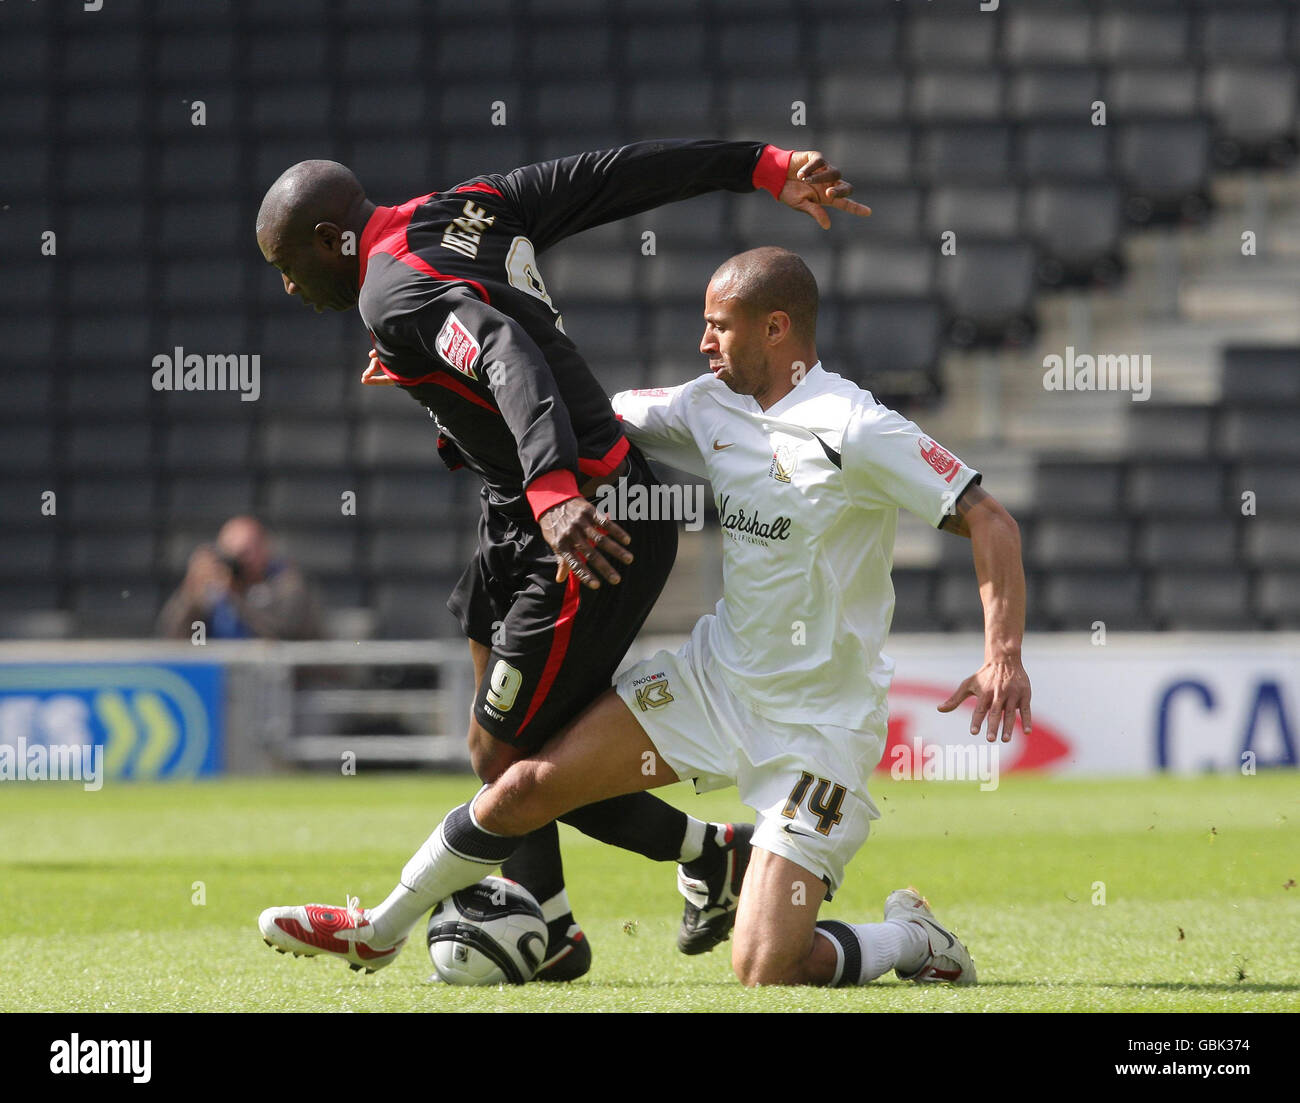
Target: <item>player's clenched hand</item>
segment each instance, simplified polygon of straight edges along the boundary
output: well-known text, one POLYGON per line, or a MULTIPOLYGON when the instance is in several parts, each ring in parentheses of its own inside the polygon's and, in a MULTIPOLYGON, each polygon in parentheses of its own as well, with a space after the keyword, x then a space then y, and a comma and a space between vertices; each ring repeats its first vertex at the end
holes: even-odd
POLYGON ((830 218, 825 208, 830 207, 861 217, 870 216, 870 208, 849 198, 854 188, 849 182, 842 180, 840 170, 829 164, 819 151, 796 151, 792 155, 788 170, 788 175, 779 197, 782 202, 813 217, 824 228, 830 228, 830 218))
POLYGON ((543 536, 556 555, 558 560, 556 582, 563 581, 571 571, 585 585, 593 589, 599 588, 600 581, 595 574, 614 584, 621 581, 619 574, 602 552, 607 553, 624 564, 632 563, 632 554, 625 549, 631 538, 623 529, 606 516, 601 515, 586 498, 571 498, 545 511, 539 521, 543 536))
POLYGON ((1033 727, 1030 707, 1031 689, 1028 676, 1019 660, 1009 660, 987 661, 978 672, 964 680, 955 692, 942 704, 938 706, 938 711, 946 713, 953 710, 968 697, 973 696, 977 699, 971 722, 970 734, 977 735, 986 716, 988 721, 986 739, 994 743, 1000 729, 1003 743, 1011 739, 1017 710, 1020 714, 1022 731, 1029 732, 1033 727))
POLYGON ((369 362, 361 378, 362 384, 373 385, 395 385, 395 381, 384 373, 379 364, 377 350, 372 348, 369 353, 369 362))

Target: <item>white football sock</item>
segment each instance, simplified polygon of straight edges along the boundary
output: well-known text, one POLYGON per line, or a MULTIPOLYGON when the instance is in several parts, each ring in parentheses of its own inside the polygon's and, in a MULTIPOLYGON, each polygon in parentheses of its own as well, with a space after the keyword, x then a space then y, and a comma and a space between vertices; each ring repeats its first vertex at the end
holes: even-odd
MULTIPOLYGON (((688 815, 686 829, 678 859, 682 863, 693 862, 702 855, 708 826, 705 822, 688 815)), ((719 831, 723 830, 723 825, 715 825, 719 831)))
POLYGON ((426 912, 453 893, 476 883, 498 866, 513 852, 520 840, 492 834, 479 827, 472 814, 472 803, 453 809, 403 867, 399 884, 369 916, 376 946, 390 946, 405 937, 426 912))
POLYGON ((817 932, 831 942, 837 953, 837 968, 830 986, 849 986, 867 984, 895 968, 907 974, 919 968, 930 954, 930 944, 925 931, 920 925, 903 920, 895 919, 873 924, 852 924, 832 920, 818 922, 817 932), (856 968, 857 976, 852 975, 856 968))
POLYGON ((571 915, 572 909, 565 889, 561 889, 559 892, 540 904, 543 917, 548 924, 567 915, 571 915))

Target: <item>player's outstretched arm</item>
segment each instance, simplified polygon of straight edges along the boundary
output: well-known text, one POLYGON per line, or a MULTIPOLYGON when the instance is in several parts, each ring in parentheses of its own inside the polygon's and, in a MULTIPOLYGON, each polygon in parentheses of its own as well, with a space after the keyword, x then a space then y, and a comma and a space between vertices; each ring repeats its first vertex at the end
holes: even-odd
POLYGON ((1008 512, 977 484, 971 483, 955 502, 955 510, 939 527, 971 539, 975 568, 985 615, 985 659, 981 669, 965 680, 938 709, 942 712, 951 712, 970 695, 978 699, 971 723, 971 735, 976 735, 987 716, 987 740, 993 743, 1000 733, 1003 743, 1010 740, 1018 711, 1023 732, 1032 729, 1030 681, 1021 661, 1026 599, 1018 526, 1008 512))
POLYGON ((781 202, 812 217, 826 230, 831 224, 827 208, 832 208, 859 217, 865 217, 871 214, 870 208, 851 199, 853 188, 849 182, 842 179, 841 171, 829 163, 819 151, 794 151, 791 156, 786 181, 778 197, 781 202))

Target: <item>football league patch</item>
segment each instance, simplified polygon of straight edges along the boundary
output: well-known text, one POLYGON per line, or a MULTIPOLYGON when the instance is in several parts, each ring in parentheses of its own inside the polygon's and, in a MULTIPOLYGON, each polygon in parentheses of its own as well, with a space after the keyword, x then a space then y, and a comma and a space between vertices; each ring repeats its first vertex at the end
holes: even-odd
POLYGON ((482 348, 452 310, 448 315, 436 339, 436 348, 439 355, 453 368, 474 379, 478 378, 475 368, 482 348))
POLYGON ((936 473, 944 478, 945 482, 951 483, 961 466, 960 462, 936 442, 927 438, 922 438, 918 443, 922 457, 936 473))

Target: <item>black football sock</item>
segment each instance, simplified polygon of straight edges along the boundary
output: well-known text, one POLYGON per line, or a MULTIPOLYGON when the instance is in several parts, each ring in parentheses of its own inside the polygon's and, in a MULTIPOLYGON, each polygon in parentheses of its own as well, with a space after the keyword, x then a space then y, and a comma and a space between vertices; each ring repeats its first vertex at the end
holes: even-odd
POLYGON ((577 809, 560 817, 561 821, 597 840, 644 856, 654 861, 677 861, 682 849, 688 822, 688 815, 647 792, 638 792, 608 799, 577 809))
POLYGON ((564 879, 557 827, 553 822, 524 836, 512 855, 501 866, 502 875, 523 885, 541 904, 564 890, 564 879))
POLYGON ((718 823, 706 823, 704 831, 704 839, 699 855, 695 858, 681 864, 687 876, 699 880, 704 880, 724 867, 726 852, 724 846, 726 840, 724 835, 729 825, 718 823))

